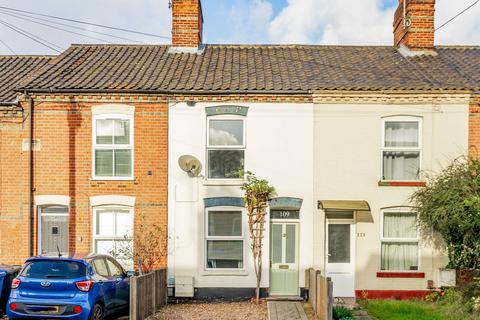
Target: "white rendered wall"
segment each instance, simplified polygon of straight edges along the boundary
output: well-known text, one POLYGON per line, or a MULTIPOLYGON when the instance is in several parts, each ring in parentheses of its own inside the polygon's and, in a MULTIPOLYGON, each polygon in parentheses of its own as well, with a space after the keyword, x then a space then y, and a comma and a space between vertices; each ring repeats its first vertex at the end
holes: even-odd
MULTIPOLYGON (((423 141, 422 169, 431 172, 438 172, 447 164, 458 156, 466 154, 468 146, 468 108, 467 104, 414 105, 399 105, 361 104, 355 105, 333 104, 315 104, 315 200, 366 200, 370 204, 373 222, 356 222, 356 290, 415 290, 426 289, 426 281, 432 279, 437 284, 439 267, 445 267, 447 260, 445 254, 433 249, 428 243, 421 242, 420 262, 419 271, 425 272, 425 279, 381 279, 376 277, 376 272, 380 270, 380 237, 381 231, 380 216, 381 208, 409 205, 409 197, 415 189, 411 187, 380 187, 377 182, 381 179, 382 161, 381 151, 382 127, 382 117, 398 115, 419 116, 423 118, 422 143, 423 141)), ((324 266, 324 212, 316 210, 314 216, 315 225, 314 264, 323 270, 324 266)))
MULTIPOLYGON (((239 183, 235 185, 210 183, 202 177, 190 178, 178 166, 178 157, 186 154, 193 155, 201 161, 204 167, 202 174, 205 176, 206 142, 207 135, 206 128, 207 120, 205 107, 223 105, 216 103, 198 103, 193 107, 188 107, 184 102, 170 106, 169 115, 169 249, 168 264, 170 277, 181 276, 195 276, 195 287, 255 287, 255 277, 251 256, 247 225, 244 224, 244 271, 205 271, 205 222, 205 211, 203 199, 211 197, 243 197, 239 183)), ((258 177, 268 180, 276 187, 278 197, 297 197, 303 199, 300 217, 300 287, 304 287, 304 270, 313 264, 313 214, 315 213, 313 193, 313 152, 314 124, 313 104, 273 103, 242 103, 237 105, 249 107, 246 123, 246 139, 245 170, 254 172, 258 177)), ((268 225, 264 243, 262 287, 269 287, 269 234, 268 225)))

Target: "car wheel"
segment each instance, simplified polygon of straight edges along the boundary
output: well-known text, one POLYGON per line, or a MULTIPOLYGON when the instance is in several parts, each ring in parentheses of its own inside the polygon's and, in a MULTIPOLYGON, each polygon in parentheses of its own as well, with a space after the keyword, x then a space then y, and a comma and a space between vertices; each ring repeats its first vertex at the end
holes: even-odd
POLYGON ((103 318, 103 309, 101 305, 97 304, 96 303, 92 310, 90 318, 90 320, 102 320, 103 318))

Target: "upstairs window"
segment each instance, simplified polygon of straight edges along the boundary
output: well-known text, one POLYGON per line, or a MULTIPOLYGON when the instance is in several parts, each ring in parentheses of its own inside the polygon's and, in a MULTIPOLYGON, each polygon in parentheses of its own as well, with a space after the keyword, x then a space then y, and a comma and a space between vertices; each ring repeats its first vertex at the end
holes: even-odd
POLYGON ((94 177, 101 179, 131 179, 133 175, 132 162, 133 164, 133 117, 126 115, 99 115, 94 118, 94 133, 93 142, 94 154, 94 177))
POLYGON ((382 148, 383 168, 383 180, 392 181, 419 181, 421 157, 421 119, 413 117, 393 117, 391 118, 385 118, 383 122, 383 144, 382 148))
POLYGON ((208 173, 208 179, 241 179, 244 168, 245 152, 245 122, 243 118, 235 117, 213 117, 208 119, 208 134, 207 151, 208 173))

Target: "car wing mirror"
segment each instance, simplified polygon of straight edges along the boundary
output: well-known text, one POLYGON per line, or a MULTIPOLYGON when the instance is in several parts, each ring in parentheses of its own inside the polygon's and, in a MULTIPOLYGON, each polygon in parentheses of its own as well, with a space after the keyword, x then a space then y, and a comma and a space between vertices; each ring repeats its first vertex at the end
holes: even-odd
POLYGON ((137 274, 133 271, 127 271, 126 274, 127 277, 132 277, 136 275, 137 274))

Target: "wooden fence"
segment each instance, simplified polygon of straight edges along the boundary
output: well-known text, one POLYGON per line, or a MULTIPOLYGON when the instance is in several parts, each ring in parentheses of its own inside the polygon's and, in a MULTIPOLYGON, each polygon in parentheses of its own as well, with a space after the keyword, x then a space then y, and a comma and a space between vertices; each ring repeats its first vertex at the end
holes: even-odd
POLYGON ((320 271, 311 268, 306 270, 305 279, 306 286, 308 286, 308 301, 311 305, 315 312, 317 319, 324 320, 333 320, 333 284, 330 278, 323 277, 320 271))
POLYGON ((153 315, 166 305, 167 299, 167 269, 159 269, 161 270, 156 270, 144 275, 131 277, 130 282, 130 320, 143 320, 153 315))

